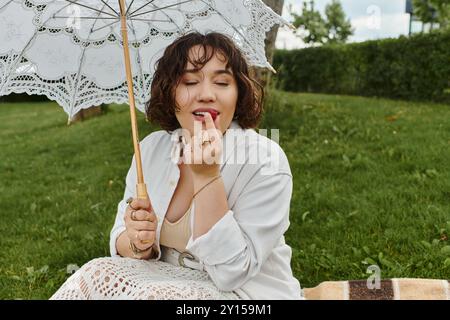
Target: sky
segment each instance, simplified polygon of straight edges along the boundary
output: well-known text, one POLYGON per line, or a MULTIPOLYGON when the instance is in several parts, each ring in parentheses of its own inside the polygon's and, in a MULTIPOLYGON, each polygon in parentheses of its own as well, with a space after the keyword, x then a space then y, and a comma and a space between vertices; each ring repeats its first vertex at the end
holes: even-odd
MULTIPOLYGON (((340 0, 346 16, 350 20, 354 30, 354 34, 349 38, 348 42, 358 42, 382 38, 397 37, 400 35, 407 35, 409 28, 409 15, 405 13, 406 0, 340 0)), ((282 49, 290 49, 301 48, 306 46, 288 27, 283 27, 279 29, 275 47, 282 49)), ((294 21, 289 13, 288 6, 292 5, 293 12, 300 13, 304 0, 284 0, 283 16, 288 22, 294 21)), ((325 17, 324 10, 326 5, 332 2, 330 0, 315 0, 315 9, 320 11, 323 17, 325 17)), ((413 31, 417 28, 417 23, 413 23, 413 31)))

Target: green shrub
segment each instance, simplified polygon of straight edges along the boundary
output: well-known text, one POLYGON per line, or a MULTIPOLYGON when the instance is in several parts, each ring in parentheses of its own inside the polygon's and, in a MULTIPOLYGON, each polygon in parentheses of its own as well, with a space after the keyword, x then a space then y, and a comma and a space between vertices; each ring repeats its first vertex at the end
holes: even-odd
POLYGON ((429 100, 450 102, 450 33, 432 33, 415 35, 410 38, 403 36, 397 39, 384 39, 351 44, 316 47, 294 50, 275 50, 274 65, 278 72, 275 85, 279 89, 295 92, 306 92, 327 93, 374 96, 412 100, 429 100))

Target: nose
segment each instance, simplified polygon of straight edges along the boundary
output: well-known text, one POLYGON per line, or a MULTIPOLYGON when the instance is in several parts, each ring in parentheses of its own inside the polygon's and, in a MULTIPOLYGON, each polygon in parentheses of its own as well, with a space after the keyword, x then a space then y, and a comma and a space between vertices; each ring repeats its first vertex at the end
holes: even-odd
POLYGON ((204 80, 199 89, 200 89, 199 93, 198 94, 198 101, 207 103, 208 102, 214 102, 216 98, 214 90, 211 84, 204 80))

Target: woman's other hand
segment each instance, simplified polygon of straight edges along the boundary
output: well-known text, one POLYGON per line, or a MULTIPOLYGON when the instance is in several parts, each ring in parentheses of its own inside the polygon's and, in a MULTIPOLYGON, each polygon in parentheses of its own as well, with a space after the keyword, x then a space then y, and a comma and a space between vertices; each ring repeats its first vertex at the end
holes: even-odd
POLYGON ((220 172, 220 165, 223 148, 223 135, 216 127, 211 115, 207 112, 205 115, 205 122, 206 130, 202 130, 202 126, 194 126, 194 136, 185 136, 187 143, 184 147, 183 158, 183 162, 188 165, 189 168, 194 176, 205 177, 212 177, 217 176, 220 172))

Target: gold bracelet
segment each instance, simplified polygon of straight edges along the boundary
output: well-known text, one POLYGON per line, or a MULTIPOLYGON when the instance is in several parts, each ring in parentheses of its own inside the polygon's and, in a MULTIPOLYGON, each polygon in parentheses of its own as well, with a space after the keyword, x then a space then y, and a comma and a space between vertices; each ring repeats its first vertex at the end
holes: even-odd
POLYGON ((196 192, 193 196, 194 199, 195 197, 195 196, 207 186, 216 180, 221 177, 220 173, 219 175, 215 177, 210 181, 207 183, 196 192))

